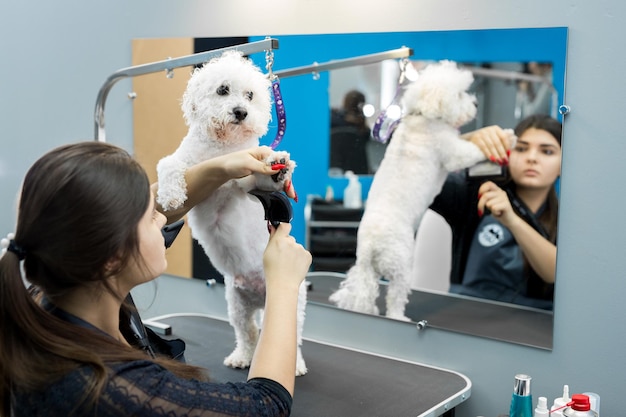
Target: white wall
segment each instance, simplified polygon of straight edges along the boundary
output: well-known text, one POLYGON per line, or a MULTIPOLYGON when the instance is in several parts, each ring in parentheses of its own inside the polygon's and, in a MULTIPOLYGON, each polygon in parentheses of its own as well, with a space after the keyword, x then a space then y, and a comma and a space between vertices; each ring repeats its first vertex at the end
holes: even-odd
MULTIPOLYGON (((93 138, 93 113, 96 94, 108 74, 130 64, 130 39, 141 37, 264 35, 307 33, 402 31, 555 26, 570 27, 566 102, 573 108, 565 123, 563 150, 563 173, 555 319, 554 350, 549 352, 460 335, 435 333, 418 338, 416 348, 400 353, 425 363, 452 368, 469 376, 474 384, 472 398, 456 410, 459 417, 492 416, 507 412, 513 375, 521 371, 533 375, 535 395, 556 396, 565 382, 575 391, 591 390, 601 394, 603 416, 623 416, 623 384, 626 367, 626 329, 623 298, 626 289, 622 261, 626 252, 623 215, 625 200, 620 181, 626 172, 623 162, 626 146, 623 130, 625 56, 622 40, 626 34, 626 3, 620 0, 537 0, 515 1, 491 0, 391 0, 384 2, 357 0, 246 0, 176 1, 150 0, 85 2, 77 0, 37 1, 2 0, 0 19, 0 197, 0 235, 13 230, 13 202, 20 180, 29 165, 43 152, 64 142, 93 138)), ((131 104, 126 96, 131 84, 126 81, 116 84, 107 101, 106 120, 108 140, 130 149, 132 129, 131 104)), ((379 341, 360 341, 364 348, 393 353, 395 347, 379 341)))

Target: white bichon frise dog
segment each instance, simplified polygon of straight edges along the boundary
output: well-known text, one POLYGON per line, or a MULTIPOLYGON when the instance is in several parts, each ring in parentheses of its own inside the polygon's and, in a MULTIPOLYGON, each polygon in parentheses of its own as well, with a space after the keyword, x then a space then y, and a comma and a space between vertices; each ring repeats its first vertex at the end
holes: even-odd
POLYGON ((472 120, 476 114, 476 98, 467 91, 473 81, 471 72, 457 68, 456 63, 449 61, 442 61, 425 67, 414 82, 408 86, 402 98, 403 116, 395 131, 373 180, 357 235, 356 263, 348 271, 338 290, 330 295, 330 300, 339 307, 365 313, 379 314, 375 299, 379 296, 379 280, 382 276, 389 282, 386 299, 386 317, 408 320, 404 314, 410 288, 410 276, 416 233, 424 214, 440 191, 449 172, 472 166, 486 158, 476 145, 460 138, 458 128, 472 120))
MULTIPOLYGON (((264 307, 265 291, 263 256, 269 237, 263 204, 248 192, 255 189, 278 191, 290 183, 295 164, 288 152, 274 152, 265 162, 269 164, 280 163, 286 166, 272 176, 257 174, 241 179, 227 181, 208 198, 191 209, 188 214, 188 223, 193 236, 201 245, 214 266, 224 277, 229 320, 235 331, 236 348, 224 361, 225 365, 236 368, 249 367, 258 339, 259 331, 254 315, 264 307)), ((270 80, 256 66, 239 52, 228 51, 193 72, 182 99, 182 108, 189 130, 176 151, 160 160, 157 166, 158 182, 157 202, 166 210, 179 208, 186 200, 185 169, 205 160, 236 151, 258 146, 260 137, 266 133, 271 119, 272 102, 270 94, 270 80)), ((303 284, 300 290, 298 318, 298 344, 296 374, 302 375, 308 372, 300 350, 306 300, 306 288, 303 284)))

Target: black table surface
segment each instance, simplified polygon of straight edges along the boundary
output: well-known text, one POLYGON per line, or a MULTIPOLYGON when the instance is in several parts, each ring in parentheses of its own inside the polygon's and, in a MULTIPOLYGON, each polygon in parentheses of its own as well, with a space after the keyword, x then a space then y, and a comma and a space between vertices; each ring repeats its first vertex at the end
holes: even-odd
MULTIPOLYGON (((415 322, 425 320, 432 327, 535 347, 545 349, 552 349, 553 341, 553 316, 552 312, 484 300, 452 294, 447 294, 413 290, 409 295, 409 300, 404 314, 415 322)), ((328 297, 338 289, 343 277, 333 273, 316 272, 309 275, 308 279, 312 285, 308 293, 308 302, 330 305, 328 297)), ((386 285, 381 285, 377 305, 382 315, 385 311, 386 285)))
MULTIPOLYGON (((454 372, 411 362, 402 361, 311 341, 304 340, 302 350, 308 369, 308 374, 296 378, 292 415, 298 417, 340 417, 361 416, 380 417, 435 416, 441 414, 469 397, 471 384, 464 376, 454 372)), ((223 364, 223 359, 232 351, 235 342, 233 328, 225 321, 205 316, 187 315, 170 315, 157 321, 171 325, 172 333, 170 337, 183 339, 187 343, 186 358, 188 363, 206 367, 214 381, 246 381, 247 370, 230 369, 223 364)))

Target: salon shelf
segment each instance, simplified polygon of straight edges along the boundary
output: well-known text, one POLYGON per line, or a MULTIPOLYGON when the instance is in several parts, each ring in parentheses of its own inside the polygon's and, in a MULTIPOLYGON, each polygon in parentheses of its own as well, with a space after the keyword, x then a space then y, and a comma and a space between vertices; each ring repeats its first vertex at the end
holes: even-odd
POLYGON ((306 227, 305 234, 306 246, 313 256, 312 271, 324 271, 345 272, 353 265, 356 258, 357 232, 364 209, 353 209, 343 207, 343 202, 339 200, 327 201, 316 195, 309 195, 305 209, 305 217, 306 227))

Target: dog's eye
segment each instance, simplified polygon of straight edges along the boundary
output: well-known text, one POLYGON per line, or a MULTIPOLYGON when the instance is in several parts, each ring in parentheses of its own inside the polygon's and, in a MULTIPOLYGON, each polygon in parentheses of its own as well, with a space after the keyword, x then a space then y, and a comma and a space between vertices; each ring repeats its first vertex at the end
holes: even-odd
POLYGON ((252 101, 254 94, 254 93, 250 91, 246 93, 246 98, 250 101, 252 101))
POLYGON ((230 91, 229 86, 225 85, 222 85, 217 88, 216 93, 221 96, 228 95, 230 91))

